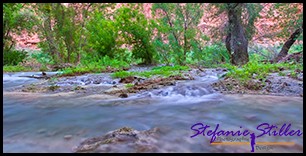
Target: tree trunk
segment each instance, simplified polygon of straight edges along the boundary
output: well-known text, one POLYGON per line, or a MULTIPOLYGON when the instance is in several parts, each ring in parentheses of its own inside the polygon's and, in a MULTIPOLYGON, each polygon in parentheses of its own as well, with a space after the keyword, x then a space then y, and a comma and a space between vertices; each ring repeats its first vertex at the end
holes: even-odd
POLYGON ((183 64, 187 63, 186 62, 187 48, 187 38, 186 33, 187 29, 186 20, 184 23, 184 48, 183 57, 184 61, 183 59, 183 64))
POLYGON ((278 62, 280 60, 284 57, 287 56, 288 52, 290 48, 296 40, 299 37, 303 30, 303 25, 302 23, 302 27, 301 27, 296 30, 295 31, 293 34, 291 34, 290 38, 286 41, 277 57, 273 60, 274 63, 278 62))
POLYGON ((246 64, 249 60, 248 52, 247 50, 248 46, 248 42, 246 37, 244 31, 243 27, 241 23, 241 13, 242 9, 241 7, 241 3, 227 3, 228 14, 229 24, 229 30, 228 35, 226 41, 226 46, 229 53, 230 54, 231 62, 234 65, 242 65, 246 64))

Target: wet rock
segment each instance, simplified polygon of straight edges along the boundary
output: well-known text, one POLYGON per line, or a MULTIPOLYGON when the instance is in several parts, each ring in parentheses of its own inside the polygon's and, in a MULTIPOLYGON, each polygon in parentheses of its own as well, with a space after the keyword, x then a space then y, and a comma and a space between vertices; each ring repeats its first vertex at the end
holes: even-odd
POLYGON ((291 54, 290 54, 284 57, 280 60, 279 59, 278 63, 284 62, 288 62, 289 63, 294 62, 299 63, 297 62, 302 62, 303 58, 303 51, 299 52, 291 54))
POLYGON ((25 77, 39 79, 47 79, 51 78, 51 76, 47 76, 46 73, 43 72, 42 74, 33 75, 27 76, 18 76, 21 77, 25 77))
POLYGON ((247 118, 245 119, 252 121, 256 121, 258 119, 256 115, 249 115, 244 117, 247 118))
POLYGON ((36 132, 40 134, 47 132, 46 131, 46 129, 40 129, 36 132))
POLYGON ((199 76, 202 77, 206 76, 208 74, 204 73, 200 73, 199 76))
POLYGON ((171 86, 175 85, 175 81, 168 81, 170 82, 165 82, 164 85, 167 86, 171 86))
POLYGON ((299 73, 298 75, 297 73, 297 80, 303 81, 303 73, 299 73))
POLYGON ((51 91, 54 91, 60 88, 60 86, 54 85, 51 86, 50 85, 48 89, 51 91))
POLYGON ((70 140, 72 137, 72 135, 65 135, 64 138, 66 140, 70 140))
POLYGON ((101 80, 99 79, 97 79, 93 81, 93 84, 100 84, 101 82, 101 80))
POLYGON ((125 93, 123 93, 118 96, 122 98, 127 98, 129 96, 125 93))
POLYGON ((91 84, 91 81, 85 81, 84 84, 87 85, 91 84))
POLYGON ((226 77, 222 80, 213 84, 214 89, 218 91, 222 91, 224 93, 241 93, 242 91, 247 94, 264 94, 279 95, 294 96, 298 96, 303 93, 303 81, 286 76, 281 76, 280 77, 278 73, 271 73, 264 79, 260 80, 252 79, 245 83, 241 83, 237 80, 232 78, 228 78, 226 77))
POLYGON ((77 86, 73 89, 76 90, 87 90, 85 88, 80 86, 77 86))
POLYGON ((220 67, 216 68, 216 71, 220 71, 224 72, 229 71, 225 68, 221 68, 220 67))
POLYGON ((156 152, 158 148, 155 144, 157 143, 158 134, 159 130, 158 128, 154 128, 150 130, 140 131, 138 131, 128 127, 125 127, 112 131, 102 136, 95 137, 87 139, 82 142, 72 151, 77 152, 126 152, 126 150, 129 150, 129 152, 156 152), (121 148, 123 147, 130 147, 128 148, 121 148))
POLYGON ((245 85, 246 88, 252 90, 260 90, 262 86, 261 87, 261 82, 258 80, 249 80, 245 85))
POLYGON ((129 76, 124 78, 123 78, 118 82, 123 83, 131 83, 136 79, 138 78, 133 76, 129 76))

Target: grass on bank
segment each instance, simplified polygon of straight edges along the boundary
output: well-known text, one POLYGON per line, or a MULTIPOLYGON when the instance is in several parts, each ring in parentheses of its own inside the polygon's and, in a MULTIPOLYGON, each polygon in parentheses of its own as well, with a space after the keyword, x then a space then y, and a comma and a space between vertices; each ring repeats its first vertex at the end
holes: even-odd
POLYGON ((66 68, 63 70, 62 71, 62 76, 66 76, 81 75, 87 73, 95 73, 108 72, 108 70, 112 69, 121 70, 125 68, 129 68, 130 67, 129 63, 126 62, 121 60, 116 59, 112 59, 106 56, 99 60, 94 61, 90 61, 88 60, 81 63, 83 64, 78 65, 78 66, 66 68))
POLYGON ((278 72, 280 76, 284 76, 285 75, 283 71, 286 70, 290 70, 290 73, 292 73, 292 75, 296 75, 296 70, 304 71, 303 70, 303 63, 279 63, 275 64, 258 62, 254 61, 250 61, 250 62, 246 64, 241 67, 233 66, 229 64, 224 64, 220 66, 227 68, 229 71, 226 75, 226 77, 228 77, 236 79, 243 83, 247 82, 248 80, 255 79, 263 80, 261 81, 264 82, 269 74, 269 73, 278 72))
POLYGON ((18 65, 12 66, 14 65, 5 65, 7 66, 3 66, 3 72, 21 72, 32 71, 32 68, 28 67, 26 67, 18 65))

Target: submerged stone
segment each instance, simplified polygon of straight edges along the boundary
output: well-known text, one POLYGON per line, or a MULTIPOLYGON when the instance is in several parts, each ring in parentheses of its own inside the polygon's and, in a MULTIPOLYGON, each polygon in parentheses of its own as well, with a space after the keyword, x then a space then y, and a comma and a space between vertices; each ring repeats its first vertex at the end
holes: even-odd
POLYGON ((122 98, 127 98, 129 96, 125 93, 123 93, 118 96, 122 98))

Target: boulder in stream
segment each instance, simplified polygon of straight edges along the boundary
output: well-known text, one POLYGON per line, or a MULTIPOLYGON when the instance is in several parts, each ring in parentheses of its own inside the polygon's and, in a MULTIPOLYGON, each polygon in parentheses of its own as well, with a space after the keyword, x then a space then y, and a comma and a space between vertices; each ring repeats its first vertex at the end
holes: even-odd
POLYGON ((158 148, 157 147, 156 145, 158 136, 159 129, 158 128, 154 128, 149 130, 139 131, 133 129, 129 127, 125 127, 109 132, 102 136, 95 137, 87 139, 79 144, 74 150, 74 152, 102 153, 107 152, 156 152, 158 148))

